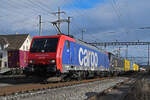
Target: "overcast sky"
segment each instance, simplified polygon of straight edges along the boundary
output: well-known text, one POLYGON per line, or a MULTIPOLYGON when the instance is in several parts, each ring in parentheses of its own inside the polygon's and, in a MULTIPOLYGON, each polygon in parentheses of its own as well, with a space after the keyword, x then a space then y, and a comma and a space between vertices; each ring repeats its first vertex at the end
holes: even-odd
MULTIPOLYGON (((84 33, 84 40, 90 42, 97 41, 101 42, 106 41, 138 41, 136 40, 145 41, 149 41, 150 37, 150 32, 149 34, 150 29, 140 29, 138 28, 145 27, 150 27, 150 14, 149 12, 150 8, 150 0, 0 0, 0 34, 13 34, 17 32, 20 33, 30 33, 32 37, 38 35, 39 19, 38 15, 42 15, 42 35, 52 35, 57 34, 57 30, 55 28, 50 22, 55 21, 58 17, 50 13, 56 12, 58 7, 60 7, 62 11, 64 11, 67 13, 60 16, 64 19, 70 16, 72 17, 71 22, 71 34, 75 36, 76 38, 80 38, 81 40, 81 32, 83 28, 87 31, 85 32, 84 33)), ((67 24, 65 23, 60 26, 63 32, 63 33, 67 33, 67 24)))

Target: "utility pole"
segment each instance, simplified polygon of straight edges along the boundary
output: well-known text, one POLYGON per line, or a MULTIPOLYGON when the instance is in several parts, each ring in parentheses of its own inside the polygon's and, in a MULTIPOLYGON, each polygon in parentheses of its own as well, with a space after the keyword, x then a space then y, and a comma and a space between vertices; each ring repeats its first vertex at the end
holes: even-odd
POLYGON ((128 57, 128 45, 126 45, 127 49, 126 47, 126 60, 128 57))
POLYGON ((57 29, 60 35, 61 34, 62 34, 60 27, 60 24, 64 22, 67 22, 68 24, 68 37, 70 34, 70 24, 71 20, 70 22, 71 17, 69 15, 68 19, 61 19, 60 17, 61 12, 62 13, 66 14, 65 13, 64 11, 60 11, 60 8, 58 8, 58 12, 51 13, 57 15, 58 15, 58 20, 57 20, 51 23, 57 28, 57 29))
POLYGON ((70 19, 71 17, 69 15, 68 20, 68 37, 70 34, 70 19))
POLYGON ((39 15, 39 36, 41 36, 42 30, 42 22, 41 15, 39 15))
POLYGON ((83 29, 82 29, 82 41, 83 39, 83 33, 87 30, 83 29))
POLYGON ((148 46, 148 64, 147 64, 149 67, 149 43, 148 46))
MULTIPOLYGON (((60 7, 58 7, 58 13, 57 11, 58 16, 58 20, 60 20, 60 16, 61 12, 60 11, 60 7)), ((58 27, 60 30, 60 23, 58 23, 58 27)))
POLYGON ((120 53, 121 49, 120 48, 122 47, 119 47, 118 50, 118 57, 120 57, 120 53))
POLYGON ((61 18, 60 15, 61 13, 65 14, 65 12, 60 10, 60 7, 58 7, 58 11, 51 14, 58 15, 58 23, 57 23, 59 30, 60 28, 60 22, 59 22, 61 18))

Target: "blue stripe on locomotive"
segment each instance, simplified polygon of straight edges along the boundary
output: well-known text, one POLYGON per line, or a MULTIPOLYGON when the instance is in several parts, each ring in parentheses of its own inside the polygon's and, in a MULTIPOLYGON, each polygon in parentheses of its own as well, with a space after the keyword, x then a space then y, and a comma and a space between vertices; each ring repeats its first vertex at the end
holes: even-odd
POLYGON ((109 68, 109 60, 107 55, 99 51, 94 50, 83 45, 75 43, 76 42, 69 42, 69 45, 66 40, 64 46, 63 50, 62 59, 62 64, 76 66, 82 66, 97 67, 109 68), (95 62, 94 60, 95 58, 95 62))

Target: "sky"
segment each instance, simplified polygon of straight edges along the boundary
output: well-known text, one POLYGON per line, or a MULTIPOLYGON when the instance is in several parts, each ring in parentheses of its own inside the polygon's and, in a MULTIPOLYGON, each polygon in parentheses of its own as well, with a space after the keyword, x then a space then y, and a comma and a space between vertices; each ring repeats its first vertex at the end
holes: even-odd
MULTIPOLYGON (((78 39, 81 39, 82 30, 85 30, 84 35, 84 41, 91 42, 95 41, 100 42, 123 41, 149 41, 150 36, 149 29, 139 29, 142 27, 150 27, 150 20, 149 22, 150 15, 149 11, 150 7, 150 0, 0 0, 0 34, 15 34, 16 32, 21 34, 26 33, 30 33, 31 37, 39 35, 39 15, 43 16, 42 17, 42 35, 54 35, 58 33, 55 27, 50 23, 57 20, 57 16, 51 14, 57 11, 58 7, 63 11, 65 11, 65 14, 62 14, 60 18, 65 19, 69 16, 71 16, 71 25, 70 29, 73 36, 78 39)), ((133 56, 140 52, 140 55, 147 56, 146 51, 147 53, 146 46, 144 50, 140 48, 138 49, 140 50, 135 53, 134 47, 129 48, 131 54, 128 55, 133 56)), ((67 26, 66 22, 61 24, 61 29, 63 33, 67 33, 67 26)), ((124 51, 125 47, 122 47, 122 52, 124 51)), ((122 55, 126 55, 123 52, 122 55)))

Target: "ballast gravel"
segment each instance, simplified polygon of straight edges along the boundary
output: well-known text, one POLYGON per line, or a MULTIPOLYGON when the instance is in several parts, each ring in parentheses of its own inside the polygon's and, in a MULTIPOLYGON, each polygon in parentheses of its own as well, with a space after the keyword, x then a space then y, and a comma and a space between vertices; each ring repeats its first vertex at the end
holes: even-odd
POLYGON ((52 89, 48 89, 40 91, 28 93, 16 94, 12 96, 10 96, 0 97, 0 100, 85 100, 91 97, 92 96, 96 95, 96 94, 105 90, 112 87, 118 83, 122 82, 128 79, 127 77, 120 77, 116 78, 109 79, 98 81, 87 83, 76 85, 65 87, 58 88, 52 89))

